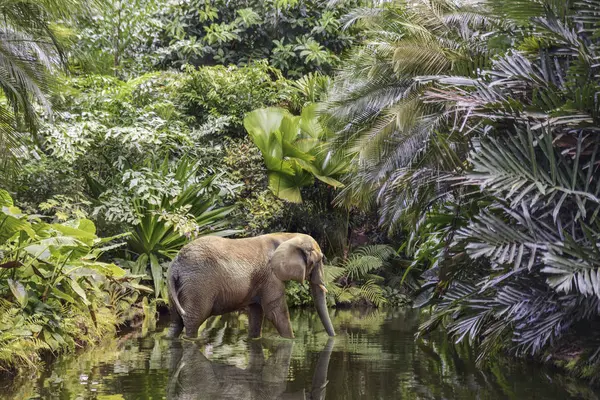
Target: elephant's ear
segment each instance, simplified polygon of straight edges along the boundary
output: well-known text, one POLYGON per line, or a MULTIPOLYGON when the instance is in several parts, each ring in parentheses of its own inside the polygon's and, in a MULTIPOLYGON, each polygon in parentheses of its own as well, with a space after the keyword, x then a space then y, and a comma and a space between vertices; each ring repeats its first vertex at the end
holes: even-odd
POLYGON ((294 280, 299 282, 303 282, 306 275, 307 261, 307 257, 302 247, 302 238, 294 238, 284 242, 277 247, 269 263, 275 275, 282 281, 294 280))

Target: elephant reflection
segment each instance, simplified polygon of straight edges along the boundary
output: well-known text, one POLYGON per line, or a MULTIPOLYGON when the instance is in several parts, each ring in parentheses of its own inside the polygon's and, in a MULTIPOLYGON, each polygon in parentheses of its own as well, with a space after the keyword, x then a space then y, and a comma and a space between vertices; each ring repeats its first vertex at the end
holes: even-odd
POLYGON ((310 394, 305 391, 293 393, 284 393, 286 389, 288 372, 291 359, 293 342, 285 342, 278 345, 271 354, 269 358, 265 360, 261 341, 248 341, 249 359, 247 368, 243 369, 233 366, 210 361, 205 357, 196 343, 175 341, 171 343, 172 364, 167 391, 167 399, 171 400, 178 399, 259 399, 263 400, 276 399, 316 399, 321 400, 325 398, 329 362, 334 342, 332 337, 319 355, 317 365, 313 374, 310 394))

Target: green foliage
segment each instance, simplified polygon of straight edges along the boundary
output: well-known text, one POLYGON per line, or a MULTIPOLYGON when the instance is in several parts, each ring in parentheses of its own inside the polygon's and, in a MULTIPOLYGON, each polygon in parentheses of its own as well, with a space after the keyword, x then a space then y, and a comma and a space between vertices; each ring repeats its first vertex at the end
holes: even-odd
POLYGON ((180 93, 181 103, 187 114, 194 116, 201 122, 206 122, 210 116, 215 117, 229 116, 230 129, 225 131, 233 135, 239 134, 242 121, 246 113, 258 108, 279 104, 287 100, 291 93, 288 81, 283 78, 279 71, 262 62, 258 62, 244 67, 227 66, 201 67, 197 69, 190 67, 186 68, 186 75, 181 84, 180 93))
POLYGON ((284 207, 283 201, 275 197, 268 188, 268 181, 260 152, 248 137, 241 139, 229 139, 225 141, 225 152, 224 163, 232 179, 242 183, 237 199, 237 209, 234 213, 236 225, 241 227, 246 235, 252 236, 270 232, 286 230, 280 224, 283 219, 284 207))
POLYGON ((337 283, 329 286, 331 294, 335 300, 336 304, 359 303, 364 302, 378 307, 385 304, 386 300, 382 286, 384 278, 377 274, 378 271, 387 267, 390 260, 396 253, 394 249, 387 245, 370 245, 361 247, 352 252, 346 259, 340 260, 334 259, 332 263, 335 265, 327 268, 326 276, 328 281, 337 283))
MULTIPOLYGON (((387 298, 394 305, 404 305, 408 303, 408 296, 399 292, 400 290, 382 286, 384 279, 380 274, 383 269, 389 268, 396 252, 393 248, 387 245, 370 245, 358 248, 345 259, 334 258, 331 264, 325 266, 325 279, 329 293, 327 297, 330 304, 341 307, 349 305, 371 305, 377 307, 387 304, 387 298)), ((290 281, 286 283, 286 296, 288 304, 295 307, 303 307, 314 304, 312 298, 308 284, 290 281)))
POLYGON ((587 327, 599 320, 598 295, 600 190, 597 135, 599 83, 596 64, 598 12, 584 2, 509 0, 476 5, 467 2, 427 1, 409 8, 392 4, 380 10, 362 10, 351 17, 367 23, 369 40, 356 51, 349 64, 336 79, 329 101, 330 124, 339 134, 331 145, 355 152, 358 172, 350 176, 341 202, 348 204, 371 204, 375 192, 383 219, 389 228, 412 232, 404 249, 417 258, 410 269, 424 271, 425 282, 415 303, 435 305, 430 319, 420 328, 423 334, 442 322, 457 339, 479 346, 481 361, 494 352, 507 350, 519 355, 554 354, 565 342, 576 347, 597 365, 597 333, 587 327))
POLYGON ((483 15, 467 2, 427 0, 409 6, 403 3, 390 3, 380 8, 366 8, 353 11, 347 18, 347 24, 361 23, 364 27, 366 39, 361 47, 356 48, 340 73, 336 76, 333 88, 327 99, 328 127, 338 134, 332 142, 332 147, 343 149, 355 157, 356 172, 347 177, 338 203, 347 206, 359 205, 371 206, 376 195, 382 220, 392 231, 404 223, 416 224, 422 210, 437 202, 441 203, 450 198, 447 189, 451 185, 446 178, 465 167, 462 162, 469 149, 468 136, 448 133, 444 130, 447 119, 444 107, 435 102, 425 100, 425 95, 431 88, 431 83, 425 79, 429 76, 450 76, 464 73, 469 76, 479 70, 489 67, 491 58, 497 52, 495 48, 486 46, 488 37, 482 34, 496 23, 494 19, 483 15))
POLYGON ((0 16, 3 22, 0 28, 0 146, 0 183, 5 185, 8 180, 8 173, 12 173, 18 158, 24 157, 22 146, 23 133, 35 133, 38 126, 38 115, 36 107, 42 108, 44 112, 51 113, 51 107, 48 97, 55 83, 52 74, 59 67, 64 65, 63 38, 64 27, 72 22, 72 11, 84 12, 87 8, 87 2, 76 0, 58 0, 37 2, 25 1, 11 1, 0 3, 0 16), (56 24, 59 20, 63 25, 56 24))
MULTIPOLYGON (((25 172, 15 186, 22 201, 35 207, 41 203, 42 211, 57 207, 56 200, 44 201, 55 196, 66 196, 80 204, 79 211, 94 218, 103 232, 132 231, 125 253, 115 254, 137 261, 130 267, 138 274, 147 274, 154 283, 156 295, 166 299, 163 275, 166 262, 190 239, 207 233, 226 234, 223 227, 228 223, 224 218, 232 209, 230 205, 240 186, 233 182, 221 167, 222 146, 211 142, 211 138, 220 136, 231 120, 228 115, 208 118, 202 125, 191 128, 188 123, 192 121, 182 111, 180 100, 181 89, 192 77, 187 74, 166 72, 146 74, 126 82, 103 76, 87 76, 70 80, 74 92, 56 100, 61 109, 68 110, 42 129, 44 153, 28 162, 25 172)), ((60 215, 77 210, 61 210, 60 215)))
POLYGON ((136 301, 140 290, 148 290, 138 284, 139 278, 129 273, 113 263, 107 263, 97 260, 105 252, 123 243, 110 244, 121 237, 97 238, 95 224, 87 219, 77 219, 59 223, 45 223, 38 216, 24 214, 14 205, 8 192, 0 189, 0 348, 0 368, 11 369, 23 366, 36 367, 41 351, 48 350, 53 352, 70 351, 83 344, 93 343, 107 333, 114 332, 115 326, 128 316, 132 304, 136 301))
POLYGON ((164 4, 163 0, 143 0, 125 1, 112 0, 100 2, 91 15, 78 17, 77 41, 71 49, 72 68, 83 72, 122 76, 132 76, 138 73, 148 72, 160 59, 156 46, 156 39, 164 28, 164 22, 156 15, 164 4))
POLYGON ((302 202, 302 197, 300 191, 302 187, 312 185, 314 177, 335 188, 343 185, 336 179, 349 170, 348 162, 344 160, 343 155, 325 147, 328 132, 321 126, 316 115, 316 104, 304 108, 301 116, 294 116, 285 110, 280 108, 257 109, 248 114, 244 120, 244 125, 253 141, 261 152, 267 168, 269 179, 269 186, 276 196, 289 201, 297 203, 302 202))
POLYGON ((293 307, 305 307, 313 305, 313 301, 310 289, 307 284, 301 284, 297 282, 293 281, 287 281, 286 284, 286 299, 288 306, 293 307))
POLYGON ((382 294, 385 300, 385 304, 391 307, 398 308, 408 306, 411 302, 410 295, 405 291, 401 289, 388 286, 384 286, 382 294))
POLYGON ((171 2, 162 14, 165 27, 163 42, 164 63, 168 65, 180 65, 189 64, 198 65, 223 64, 246 65, 255 60, 265 60, 288 76, 298 76, 313 71, 330 72, 339 61, 338 55, 352 44, 357 33, 354 29, 346 30, 341 29, 341 17, 358 4, 356 1, 344 2, 252 1, 236 2, 194 0, 187 2, 171 2))

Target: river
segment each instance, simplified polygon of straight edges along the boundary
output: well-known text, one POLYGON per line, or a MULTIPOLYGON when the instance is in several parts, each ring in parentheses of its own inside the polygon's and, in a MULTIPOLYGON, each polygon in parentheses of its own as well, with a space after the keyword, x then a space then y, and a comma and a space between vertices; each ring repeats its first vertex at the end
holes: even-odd
POLYGON ((247 319, 243 313, 211 318, 207 323, 199 342, 165 339, 166 327, 161 322, 155 330, 142 329, 129 331, 92 349, 58 358, 36 373, 13 382, 6 379, 0 382, 2 397, 9 399, 97 399, 101 400, 146 399, 387 399, 599 399, 600 395, 587 384, 536 364, 507 360, 490 363, 484 370, 475 364, 475 355, 466 345, 456 346, 441 332, 416 341, 414 335, 422 316, 419 311, 407 308, 395 310, 332 310, 331 315, 338 335, 331 340, 324 332, 316 313, 305 310, 292 310, 292 321, 297 339, 289 340, 279 338, 273 328, 266 323, 262 340, 248 340, 246 335, 247 319))

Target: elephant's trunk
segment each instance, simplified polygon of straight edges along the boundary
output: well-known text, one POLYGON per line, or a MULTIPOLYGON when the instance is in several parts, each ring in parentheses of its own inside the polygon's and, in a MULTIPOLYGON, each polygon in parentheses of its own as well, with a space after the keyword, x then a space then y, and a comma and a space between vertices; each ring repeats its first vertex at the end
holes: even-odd
POLYGON ((326 292, 323 279, 323 264, 321 263, 313 269, 310 281, 311 290, 316 309, 322 323, 326 331, 329 336, 335 336, 335 332, 327 309, 326 300, 326 292))

